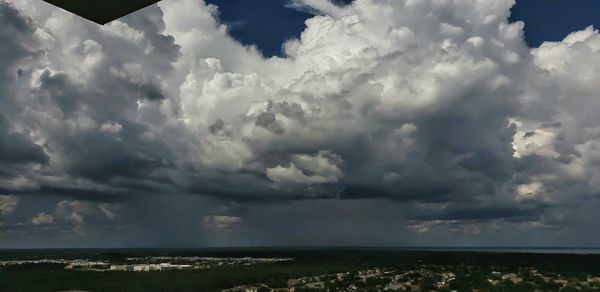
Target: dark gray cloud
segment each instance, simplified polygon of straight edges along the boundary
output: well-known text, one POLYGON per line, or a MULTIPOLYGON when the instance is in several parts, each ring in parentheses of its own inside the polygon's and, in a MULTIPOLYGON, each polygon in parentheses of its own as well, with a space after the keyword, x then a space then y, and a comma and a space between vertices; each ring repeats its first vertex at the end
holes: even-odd
POLYGON ((336 5, 340 6, 344 6, 349 5, 353 2, 355 1, 353 0, 329 0, 336 5))
POLYGON ((31 163, 48 164, 48 158, 43 151, 41 147, 32 143, 20 134, 10 132, 2 116, 0 119, 0 162, 10 164, 31 163))
POLYGON ((18 78, 17 69, 15 65, 19 60, 35 55, 35 49, 29 47, 34 43, 32 35, 35 32, 29 21, 25 18, 13 7, 3 2, 0 6, 0 23, 3 27, 0 31, 0 41, 4 44, 0 50, 0 68, 2 68, 0 82, 0 100, 4 106, 0 109, 0 164, 16 164, 37 163, 44 164, 48 162, 48 158, 43 151, 40 146, 33 144, 23 135, 13 130, 14 125, 11 124, 10 117, 6 116, 11 112, 12 100, 9 98, 14 95, 12 85, 18 78))

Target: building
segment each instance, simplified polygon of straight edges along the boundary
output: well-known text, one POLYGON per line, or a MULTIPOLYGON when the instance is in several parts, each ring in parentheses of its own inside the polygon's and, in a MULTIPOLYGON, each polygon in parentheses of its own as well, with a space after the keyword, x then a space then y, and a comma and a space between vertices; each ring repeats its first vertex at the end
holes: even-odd
POLYGON ((129 265, 111 265, 110 268, 111 271, 133 271, 133 266, 129 265))

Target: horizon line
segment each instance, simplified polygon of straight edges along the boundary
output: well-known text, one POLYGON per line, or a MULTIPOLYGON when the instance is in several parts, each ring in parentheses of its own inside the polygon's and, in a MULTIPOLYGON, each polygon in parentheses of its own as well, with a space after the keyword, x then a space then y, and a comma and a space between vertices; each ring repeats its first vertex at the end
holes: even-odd
POLYGON ((288 246, 201 246, 194 247, 188 246, 159 246, 137 247, 39 247, 17 248, 4 248, 0 247, 0 251, 9 250, 100 250, 123 249, 153 250, 168 249, 178 250, 193 249, 201 250, 202 249, 385 249, 422 250, 457 250, 466 249, 493 250, 506 249, 523 250, 527 249, 536 250, 564 250, 568 249, 579 250, 600 250, 600 246, 356 246, 350 245, 346 246, 336 245, 315 245, 297 246, 292 245, 288 246))

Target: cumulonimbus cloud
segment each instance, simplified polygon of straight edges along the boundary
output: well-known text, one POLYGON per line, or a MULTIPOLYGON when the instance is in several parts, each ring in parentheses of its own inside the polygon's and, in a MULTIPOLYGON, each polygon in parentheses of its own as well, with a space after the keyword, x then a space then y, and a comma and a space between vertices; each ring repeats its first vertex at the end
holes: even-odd
POLYGON ((1 77, 0 142, 0 192, 23 193, 65 193, 100 200, 117 200, 129 194, 184 193, 212 196, 239 201, 281 201, 312 198, 386 198, 400 203, 442 206, 414 211, 415 226, 423 226, 420 221, 488 220, 499 219, 555 224, 547 210, 596 196, 600 188, 598 165, 600 130, 597 101, 600 36, 592 27, 569 35, 565 40, 529 50, 523 40, 523 23, 507 22, 513 0, 382 1, 357 0, 347 7, 332 6, 326 1, 296 1, 324 13, 308 19, 302 37, 284 43, 286 57, 263 58, 255 47, 245 47, 227 35, 227 27, 217 21, 217 7, 195 0, 165 1, 102 27, 89 23, 35 0, 5 1, 0 4, 1 77))

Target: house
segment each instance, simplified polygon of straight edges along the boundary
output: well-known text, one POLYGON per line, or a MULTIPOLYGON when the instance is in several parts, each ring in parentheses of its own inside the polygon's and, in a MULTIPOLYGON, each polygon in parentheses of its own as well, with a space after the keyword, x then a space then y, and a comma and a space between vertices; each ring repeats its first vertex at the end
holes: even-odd
POLYGON ((554 283, 564 286, 565 286, 569 284, 569 281, 566 279, 556 279, 555 278, 554 283))
POLYGON ((393 283, 389 283, 384 289, 385 290, 403 290, 408 287, 410 286, 403 282, 391 282, 393 283))
POLYGON ((600 283, 600 277, 588 277, 588 282, 593 283, 600 283))

